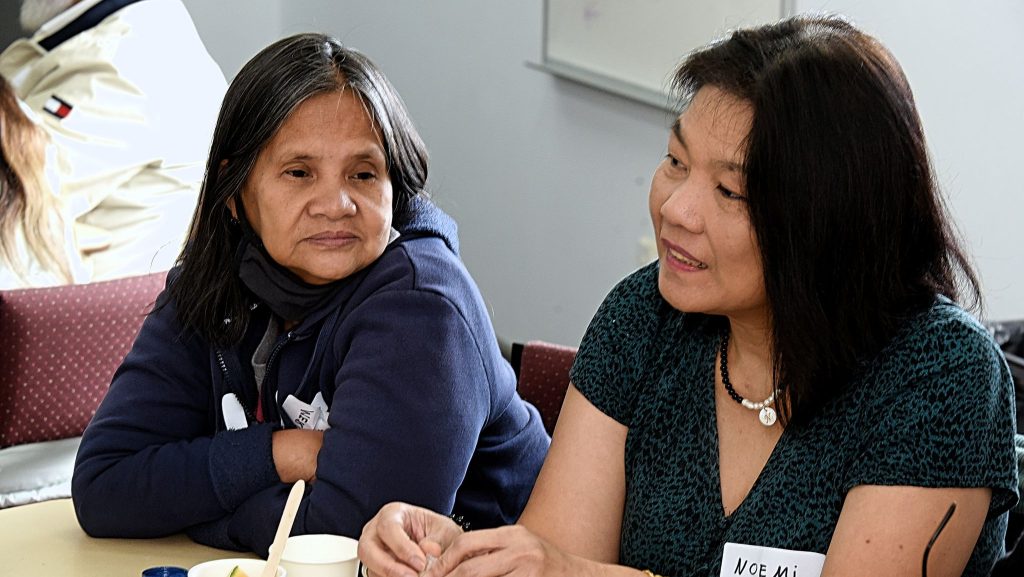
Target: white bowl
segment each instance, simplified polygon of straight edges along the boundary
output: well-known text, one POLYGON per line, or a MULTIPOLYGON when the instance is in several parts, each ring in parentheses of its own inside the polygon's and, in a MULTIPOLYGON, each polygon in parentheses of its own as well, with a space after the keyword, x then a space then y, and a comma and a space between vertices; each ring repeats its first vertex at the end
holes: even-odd
POLYGON ((357 552, 358 540, 347 537, 327 534, 310 534, 289 537, 281 558, 281 565, 287 568, 289 577, 357 577, 358 563, 357 552))
MULTIPOLYGON (((260 577, 267 561, 260 559, 238 558, 229 558, 209 561, 195 565, 188 572, 188 577, 228 577, 236 565, 250 577, 260 577)), ((288 573, 284 567, 279 566, 275 577, 286 577, 288 573)))

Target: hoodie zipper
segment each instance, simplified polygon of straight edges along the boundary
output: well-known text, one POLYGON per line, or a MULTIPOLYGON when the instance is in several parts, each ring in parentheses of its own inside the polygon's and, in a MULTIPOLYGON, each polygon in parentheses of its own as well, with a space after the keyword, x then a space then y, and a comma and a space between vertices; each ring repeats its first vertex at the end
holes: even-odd
MULTIPOLYGON (((228 390, 234 391, 237 390, 233 386, 233 381, 230 376, 228 369, 221 350, 217 349, 215 352, 224 379, 227 386, 228 390)), ((252 422, 256 421, 255 415, 250 407, 244 405, 240 402, 239 404, 242 408, 248 422, 252 422)))
POLYGON ((283 421, 280 414, 280 407, 277 406, 276 399, 268 398, 270 394, 269 391, 271 387, 268 387, 268 379, 272 373, 273 364, 282 348, 294 338, 294 331, 289 331, 284 336, 284 340, 278 343, 269 356, 266 364, 264 381, 259 388, 259 394, 263 397, 264 415, 264 421, 267 421, 266 408, 270 406, 270 403, 274 403, 276 413, 279 421, 283 421))

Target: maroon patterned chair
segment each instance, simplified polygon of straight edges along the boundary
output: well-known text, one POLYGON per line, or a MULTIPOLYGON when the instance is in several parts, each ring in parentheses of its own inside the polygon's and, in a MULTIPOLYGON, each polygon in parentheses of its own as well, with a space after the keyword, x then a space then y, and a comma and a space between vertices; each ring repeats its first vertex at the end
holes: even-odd
POLYGON ((90 284, 4 291, 0 297, 0 507, 8 506, 66 495, 66 481, 70 479, 69 453, 72 463, 78 440, 107 390, 113 374, 132 344, 144 319, 164 285, 165 273, 160 273, 90 284))
POLYGON ((573 363, 577 352, 576 348, 536 340, 523 343, 513 343, 511 349, 511 363, 516 373, 518 381, 518 390, 521 397, 535 406, 540 413, 546 430, 550 435, 553 431, 569 384, 569 371, 573 363))

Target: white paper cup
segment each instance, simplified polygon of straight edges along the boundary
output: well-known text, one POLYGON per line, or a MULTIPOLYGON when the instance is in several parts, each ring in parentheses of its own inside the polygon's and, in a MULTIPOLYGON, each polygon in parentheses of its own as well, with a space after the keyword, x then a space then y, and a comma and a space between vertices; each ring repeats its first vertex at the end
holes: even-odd
MULTIPOLYGON (((209 561, 195 565, 188 572, 188 577, 228 577, 236 565, 250 577, 260 577, 267 561, 261 559, 233 558, 209 561)), ((286 577, 289 573, 284 567, 279 566, 275 577, 286 577)))
POLYGON ((358 562, 357 553, 358 540, 347 537, 327 534, 309 534, 290 537, 282 554, 281 565, 287 568, 289 577, 357 577, 358 562))

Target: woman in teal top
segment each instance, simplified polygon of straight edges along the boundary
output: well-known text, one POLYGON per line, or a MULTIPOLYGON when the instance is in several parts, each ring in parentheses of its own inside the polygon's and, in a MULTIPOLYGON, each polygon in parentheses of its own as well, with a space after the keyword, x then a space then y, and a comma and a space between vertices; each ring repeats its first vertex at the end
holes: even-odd
POLYGON ((986 331, 957 302, 978 303, 980 287, 942 206, 910 87, 894 57, 874 39, 835 17, 800 17, 740 32, 691 54, 675 73, 683 111, 672 127, 666 154, 653 177, 649 203, 660 259, 620 282, 602 305, 583 340, 548 457, 518 526, 464 533, 448 519, 412 505, 388 504, 364 529, 359 552, 372 577, 494 577, 507 574, 538 576, 744 575, 778 577, 921 575, 924 562, 929 576, 987 575, 1002 549, 1007 510, 1018 500, 1011 377, 1000 351, 986 331))
MULTIPOLYGON (((1005 443, 1012 443, 1011 391, 1007 390, 1001 355, 982 326, 943 296, 908 320, 883 350, 803 425, 785 427, 760 475, 737 507, 723 506, 719 485, 719 432, 714 425, 717 399, 711 388, 725 389, 711 377, 720 366, 720 346, 729 326, 722 317, 680 313, 658 294, 659 265, 653 264, 631 275, 611 292, 592 323, 571 376, 573 384, 592 405, 629 429, 625 445, 625 474, 629 482, 622 524, 620 563, 636 567, 650 567, 665 575, 718 575, 725 542, 827 553, 848 492, 856 486, 983 487, 998 488, 966 574, 985 575, 1002 550, 1007 508, 1012 504, 1015 465, 1005 443)), ((933 532, 944 512, 939 508, 934 521, 921 527, 933 532)), ((918 575, 923 546, 917 550, 918 575)))

